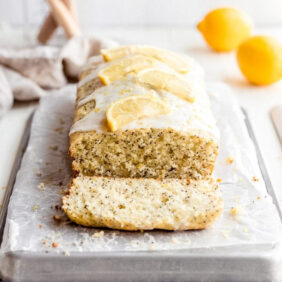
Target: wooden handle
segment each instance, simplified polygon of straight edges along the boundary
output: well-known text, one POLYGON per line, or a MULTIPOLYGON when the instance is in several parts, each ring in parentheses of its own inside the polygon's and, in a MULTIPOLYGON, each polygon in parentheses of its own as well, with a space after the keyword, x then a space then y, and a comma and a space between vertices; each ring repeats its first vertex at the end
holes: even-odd
POLYGON ((78 18, 78 17, 76 2, 75 0, 62 0, 63 2, 66 6, 72 15, 74 20, 77 22, 75 23, 79 23, 78 18))
POLYGON ((53 15, 57 23, 61 26, 62 26, 67 37, 70 38, 76 36, 80 34, 80 30, 77 23, 74 19, 71 12, 68 9, 62 1, 58 0, 47 0, 50 6, 53 15))
MULTIPOLYGON (((40 43, 45 44, 46 44, 49 39, 51 38, 55 31, 58 26, 58 25, 51 12, 50 12, 46 18, 38 34, 37 38, 40 43)), ((68 9, 70 13, 71 13, 73 18, 76 22, 78 25, 78 16, 76 6, 76 1, 74 0, 62 0, 62 1, 68 9)))
POLYGON ((52 36, 57 27, 57 24, 52 14, 50 13, 49 13, 44 22, 37 36, 38 41, 42 43, 43 44, 47 43, 47 42, 52 36))

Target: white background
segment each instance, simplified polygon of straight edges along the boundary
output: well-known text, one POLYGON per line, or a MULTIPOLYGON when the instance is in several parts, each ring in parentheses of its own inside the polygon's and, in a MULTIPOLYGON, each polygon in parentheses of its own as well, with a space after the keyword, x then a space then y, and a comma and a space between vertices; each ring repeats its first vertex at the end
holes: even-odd
MULTIPOLYGON (((200 18, 208 11, 213 8, 219 6, 235 6, 244 10, 252 17, 257 25, 265 25, 282 24, 282 0, 186 0, 77 0, 81 24, 84 29, 103 26, 153 26, 165 26, 169 25, 180 26, 188 26, 195 25, 200 18)), ((29 26, 36 26, 43 21, 44 16, 49 8, 44 0, 0 0, 0 20, 7 22, 16 26, 22 26, 23 24, 29 26)))

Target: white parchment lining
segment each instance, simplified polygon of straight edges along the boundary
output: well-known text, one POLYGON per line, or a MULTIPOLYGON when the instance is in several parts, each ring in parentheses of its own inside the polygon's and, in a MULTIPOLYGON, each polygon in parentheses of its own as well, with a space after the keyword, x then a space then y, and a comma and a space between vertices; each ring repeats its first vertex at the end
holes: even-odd
POLYGON ((223 214, 220 218, 211 228, 199 231, 165 232, 159 231, 143 232, 125 232, 81 227, 71 223, 60 209, 62 196, 67 187, 71 177, 70 161, 68 157, 68 134, 73 115, 75 86, 71 86, 59 91, 50 97, 43 98, 33 120, 30 140, 19 171, 9 205, 7 219, 1 251, 6 252, 10 251, 55 252, 67 255, 75 251, 84 251, 93 252, 97 251, 156 250, 203 248, 251 244, 276 244, 281 237, 281 224, 276 209, 267 193, 262 177, 259 170, 253 145, 248 135, 239 106, 226 85, 217 83, 208 85, 212 106, 221 135, 220 150, 215 172, 215 178, 221 178, 220 187, 222 191, 225 205, 223 214), (233 157, 233 163, 226 163, 227 157, 233 157))

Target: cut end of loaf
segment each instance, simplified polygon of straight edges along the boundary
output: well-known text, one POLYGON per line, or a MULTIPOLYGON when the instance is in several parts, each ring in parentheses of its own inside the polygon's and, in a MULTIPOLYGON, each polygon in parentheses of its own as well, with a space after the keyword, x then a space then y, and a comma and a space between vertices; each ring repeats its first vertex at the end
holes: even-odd
POLYGON ((150 230, 154 229, 177 230, 200 229, 206 228, 212 224, 221 213, 223 206, 222 198, 219 191, 216 183, 211 180, 192 181, 172 179, 157 180, 155 179, 138 179, 95 177, 79 176, 73 180, 70 189, 69 194, 63 198, 63 209, 70 219, 78 224, 85 226, 103 227, 126 230, 150 230))
POLYGON ((143 177, 150 178, 158 178, 203 179, 207 178, 211 175, 216 157, 218 148, 216 142, 212 139, 202 137, 200 134, 187 134, 168 129, 141 129, 137 130, 130 130, 101 133, 92 132, 76 133, 71 136, 71 140, 70 153, 73 159, 73 169, 78 172, 90 176, 132 177, 135 178, 143 177))

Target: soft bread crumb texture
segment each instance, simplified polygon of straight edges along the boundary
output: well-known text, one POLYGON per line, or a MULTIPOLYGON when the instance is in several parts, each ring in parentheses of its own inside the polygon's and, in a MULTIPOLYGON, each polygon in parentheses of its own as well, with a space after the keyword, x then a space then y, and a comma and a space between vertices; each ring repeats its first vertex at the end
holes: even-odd
POLYGON ((104 176, 140 178, 138 177, 155 178, 205 179, 209 177, 213 170, 218 150, 217 143, 213 139, 196 134, 184 133, 170 129, 137 129, 135 130, 119 130, 115 132, 96 133, 95 131, 85 132, 78 132, 71 135, 70 150, 70 154, 73 159, 72 165, 74 171, 89 176, 104 176))
POLYGON ((211 225, 221 213, 223 206, 222 198, 217 185, 213 180, 190 180, 166 179, 162 180, 150 179, 139 179, 96 177, 78 176, 72 181, 68 195, 63 198, 63 209, 70 219, 78 224, 85 226, 102 227, 134 231, 139 230, 150 230, 154 229, 177 230, 202 229, 211 225))

